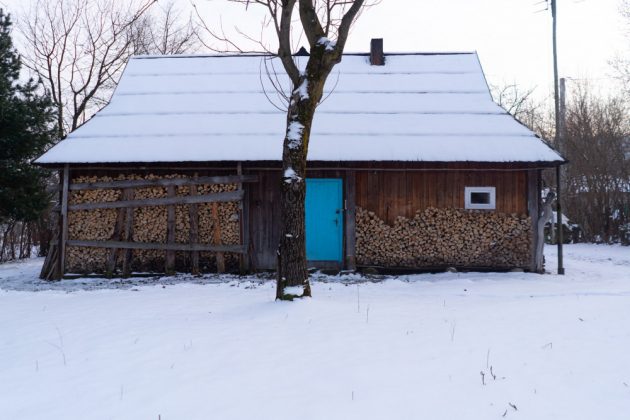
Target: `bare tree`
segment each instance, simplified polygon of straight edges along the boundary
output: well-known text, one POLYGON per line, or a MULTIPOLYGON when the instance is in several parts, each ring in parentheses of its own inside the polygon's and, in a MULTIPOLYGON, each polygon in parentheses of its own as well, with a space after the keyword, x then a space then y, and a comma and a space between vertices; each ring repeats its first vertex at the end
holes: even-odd
MULTIPOLYGON (((624 55, 616 55, 610 62, 611 67, 612 65, 616 77, 627 94, 630 93, 630 59, 628 58, 629 50, 626 50, 624 55)), ((630 39, 630 0, 624 0, 620 2, 619 11, 625 24, 625 35, 626 39, 630 39)))
POLYGON ((495 102, 516 118, 519 121, 544 139, 550 139, 554 137, 554 130, 553 111, 549 106, 549 101, 541 100, 537 100, 534 95, 535 88, 523 88, 515 83, 500 85, 491 85, 491 91, 495 102))
POLYGON ((171 1, 164 6, 152 9, 133 25, 133 48, 134 54, 160 54, 165 55, 191 53, 195 52, 200 48, 199 29, 199 24, 193 19, 192 14, 185 15, 185 12, 175 7, 175 3, 171 1))
POLYGON ((593 94, 586 84, 578 84, 567 107, 566 136, 566 155, 571 164, 567 166, 566 179, 566 212, 570 219, 579 223, 587 240, 610 242, 622 239, 624 225, 630 222, 630 177, 629 130, 626 105, 620 97, 599 97, 593 94))
MULTIPOLYGON (((262 26, 264 30, 268 25, 276 35, 277 53, 272 54, 280 60, 292 86, 288 99, 285 136, 283 143, 281 197, 281 229, 277 268, 278 276, 277 299, 290 299, 303 296, 311 296, 306 260, 305 227, 306 165, 311 129, 316 109, 322 99, 325 82, 336 64, 341 61, 350 30, 363 8, 367 6, 366 0, 227 0, 233 3, 240 3, 246 7, 259 6, 265 10, 266 16, 262 26), (304 66, 300 66, 292 54, 297 50, 292 43, 297 32, 307 40, 309 47, 309 55, 304 66), (302 287, 302 294, 284 292, 287 286, 302 287), (299 17, 299 25, 294 18, 296 11, 299 17)), ((204 24, 212 39, 220 41, 227 50, 245 51, 221 29, 215 32, 204 24)), ((262 38, 257 39, 238 31, 244 40, 256 43, 259 49, 270 52, 262 38)))
POLYGON ((531 88, 523 90, 516 83, 512 83, 501 86, 492 86, 491 89, 494 100, 509 113, 517 118, 523 114, 527 109, 532 107, 532 96, 536 88, 531 88))
POLYGON ((26 45, 23 55, 23 63, 43 80, 58 111, 58 127, 60 139, 81 125, 89 114, 94 113, 106 103, 128 59, 133 52, 134 41, 132 28, 156 0, 140 0, 136 2, 122 2, 114 0, 36 0, 21 21, 20 30, 26 45))

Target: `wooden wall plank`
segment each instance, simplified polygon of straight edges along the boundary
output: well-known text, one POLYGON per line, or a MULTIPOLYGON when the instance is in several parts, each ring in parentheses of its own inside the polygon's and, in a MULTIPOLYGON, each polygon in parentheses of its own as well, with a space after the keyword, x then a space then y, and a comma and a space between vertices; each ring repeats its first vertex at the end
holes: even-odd
MULTIPOLYGON (((170 245, 175 243, 176 235, 176 212, 175 206, 171 204, 167 206, 167 237, 166 242, 170 245)), ((171 250, 167 250, 166 253, 165 267, 165 271, 167 274, 174 273, 175 269, 175 251, 171 250)), ((176 196, 175 187, 171 185, 167 187, 167 198, 175 198, 176 196)), ((213 205, 217 205, 214 202, 213 205)))
MULTIPOLYGON (((190 243, 199 243, 199 218, 198 205, 195 203, 191 203, 189 206, 189 224, 190 222, 189 237, 190 243)), ((198 251, 191 251, 191 273, 194 275, 198 275, 200 272, 199 263, 199 259, 200 255, 198 251)), ((189 186, 189 196, 196 196, 198 193, 198 188, 196 184, 189 186)))
MULTIPOLYGON (((125 230, 124 237, 126 242, 129 243, 133 241, 134 210, 134 209, 128 206, 125 210, 125 230)), ((123 277, 128 277, 131 273, 132 258, 133 256, 131 248, 125 248, 125 251, 123 255, 123 277)), ((123 200, 133 200, 135 194, 135 190, 131 188, 123 190, 123 200)))
POLYGON ((280 197, 280 186, 282 174, 281 169, 277 171, 265 171, 259 173, 259 182, 255 184, 250 184, 249 209, 250 241, 252 245, 251 257, 253 269, 258 270, 276 269, 276 252, 279 241, 280 211, 279 201, 280 197))
POLYGON ((519 213, 526 214, 527 212, 527 195, 519 192, 528 190, 527 181, 527 172, 523 171, 517 173, 518 178, 517 189, 515 194, 518 198, 518 203, 516 209, 519 213))
POLYGON ((356 189, 357 183, 355 171, 349 171, 346 176, 345 183, 345 204, 346 208, 345 217, 345 268, 349 270, 356 270, 356 189))
POLYGON ((497 212, 525 214, 527 210, 527 175, 525 171, 435 171, 413 172, 392 171, 386 172, 356 171, 357 184, 356 205, 376 213, 388 223, 392 224, 398 216, 413 217, 416 211, 431 207, 446 208, 464 208, 464 187, 469 186, 495 186, 497 193, 497 212))

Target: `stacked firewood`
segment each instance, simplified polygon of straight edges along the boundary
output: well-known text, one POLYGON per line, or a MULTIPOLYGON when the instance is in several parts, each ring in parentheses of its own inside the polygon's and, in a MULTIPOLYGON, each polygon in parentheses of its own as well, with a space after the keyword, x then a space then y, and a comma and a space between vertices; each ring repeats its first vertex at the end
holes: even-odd
MULTIPOLYGON (((196 204, 198 215, 198 243, 232 245, 240 243, 240 227, 238 203, 234 202, 196 204)), ((116 221, 120 212, 126 212, 125 208, 70 211, 68 219, 68 236, 70 240, 125 240, 124 233, 121 238, 114 236, 116 221)), ((167 206, 134 207, 133 214, 133 228, 132 241, 137 242, 167 243, 167 206)), ((111 250, 101 248, 79 247, 68 247, 66 256, 67 272, 88 273, 103 273, 107 271, 107 260, 111 250)), ((132 271, 164 271, 165 250, 132 250, 132 271)), ((69 204, 115 201, 122 200, 122 191, 118 189, 99 189, 93 190, 70 191, 69 204)), ((190 205, 175 205, 175 243, 190 243, 190 205)), ((103 182, 101 181, 156 179, 185 177, 181 175, 169 175, 163 176, 150 174, 146 175, 121 175, 115 178, 109 177, 84 176, 73 179, 71 183, 103 182)), ((142 199, 163 198, 168 196, 167 187, 147 187, 134 189, 133 199, 142 199)), ((197 195, 233 191, 237 189, 236 184, 217 184, 213 185, 197 185, 197 195)), ((216 270, 216 254, 212 252, 200 252, 200 268, 205 271, 216 270)), ((177 252, 175 266, 177 270, 190 271, 190 252, 177 252)), ((179 185, 175 190, 177 196, 188 196, 192 187, 179 185)), ((226 267, 234 267, 238 262, 238 255, 225 255, 226 267)), ((124 251, 119 250, 117 254, 117 267, 121 266, 124 251)))
POLYGON ((445 209, 429 208, 417 211, 413 218, 398 217, 392 225, 387 224, 373 212, 362 208, 357 208, 356 217, 356 255, 358 265, 397 267, 440 267, 447 266, 460 267, 527 268, 529 263, 531 244, 531 219, 525 215, 458 209, 445 209))
MULTIPOLYGON (((84 210, 72 211, 68 213, 68 238, 86 240, 108 240, 112 237, 117 216, 117 209, 97 209, 93 210, 84 210)), ((67 247, 66 252, 66 262, 69 272, 104 272, 108 253, 108 249, 96 248, 67 247)), ((103 189, 101 190, 93 190, 71 191, 69 198, 69 205, 97 202, 106 202, 117 201, 121 199, 121 190, 103 189)), ((112 177, 82 177, 73 182, 80 182, 113 181, 112 177)))
MULTIPOLYGON (((240 243, 240 229, 239 210, 238 203, 234 202, 227 202, 225 203, 210 203, 198 204, 199 220, 199 239, 200 243, 216 244, 217 240, 224 245, 235 245, 240 243), (215 205, 216 209, 217 219, 213 217, 215 205), (218 231, 215 224, 218 220, 218 231)), ((233 184, 216 184, 212 185, 198 185, 198 194, 205 194, 227 192, 236 190, 237 186, 233 184)), ((216 254, 209 252, 200 252, 202 268, 207 271, 213 271, 216 267, 216 254)), ((235 268, 238 263, 238 255, 234 254, 224 254, 226 267, 230 267, 235 268)), ((188 206, 180 206, 186 209, 181 217, 185 218, 188 213, 188 206)))

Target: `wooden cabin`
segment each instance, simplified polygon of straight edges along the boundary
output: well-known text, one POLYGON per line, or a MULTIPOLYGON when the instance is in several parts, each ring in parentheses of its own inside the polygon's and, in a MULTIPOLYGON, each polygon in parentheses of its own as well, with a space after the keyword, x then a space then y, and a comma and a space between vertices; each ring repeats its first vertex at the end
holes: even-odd
MULTIPOLYGON (((534 271, 536 267, 537 222, 540 212, 541 170, 563 164, 564 158, 493 102, 476 53, 444 53, 380 54, 378 47, 369 54, 346 54, 329 79, 326 98, 316 112, 309 148, 306 209, 307 253, 311 266, 352 270, 365 267, 435 270, 447 267, 500 270, 517 268, 534 271)), ((291 87, 277 59, 269 56, 147 56, 131 58, 109 105, 41 157, 35 163, 60 170, 60 229, 56 256, 49 258, 48 278, 74 273, 190 272, 274 270, 279 230, 279 192, 286 103, 281 91, 291 87)))

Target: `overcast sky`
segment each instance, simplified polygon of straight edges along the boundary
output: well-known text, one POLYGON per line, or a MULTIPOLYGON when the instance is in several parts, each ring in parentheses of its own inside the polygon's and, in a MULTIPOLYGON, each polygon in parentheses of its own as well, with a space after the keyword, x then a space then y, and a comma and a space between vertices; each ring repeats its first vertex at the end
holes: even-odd
MULTIPOLYGON (((552 87, 551 30, 551 15, 541 0, 382 0, 381 4, 366 11, 356 24, 347 46, 347 51, 363 52, 368 50, 370 37, 383 37, 386 52, 421 51, 477 51, 490 83, 499 84, 515 82, 525 87, 537 87, 539 96, 549 93, 552 87)), ((593 84, 610 85, 612 71, 608 63, 616 54, 625 53, 630 55, 630 50, 625 50, 625 24, 619 13, 620 0, 558 0, 559 62, 561 76, 593 79, 593 84)), ((246 13, 243 6, 227 5, 224 0, 195 0, 210 25, 219 23, 219 17, 227 29, 236 23, 241 28, 259 34, 259 18, 251 10, 246 13)), ((30 0, 0 0, 9 11, 28 3, 30 0)), ((182 6, 189 6, 189 0, 175 0, 182 6)))

